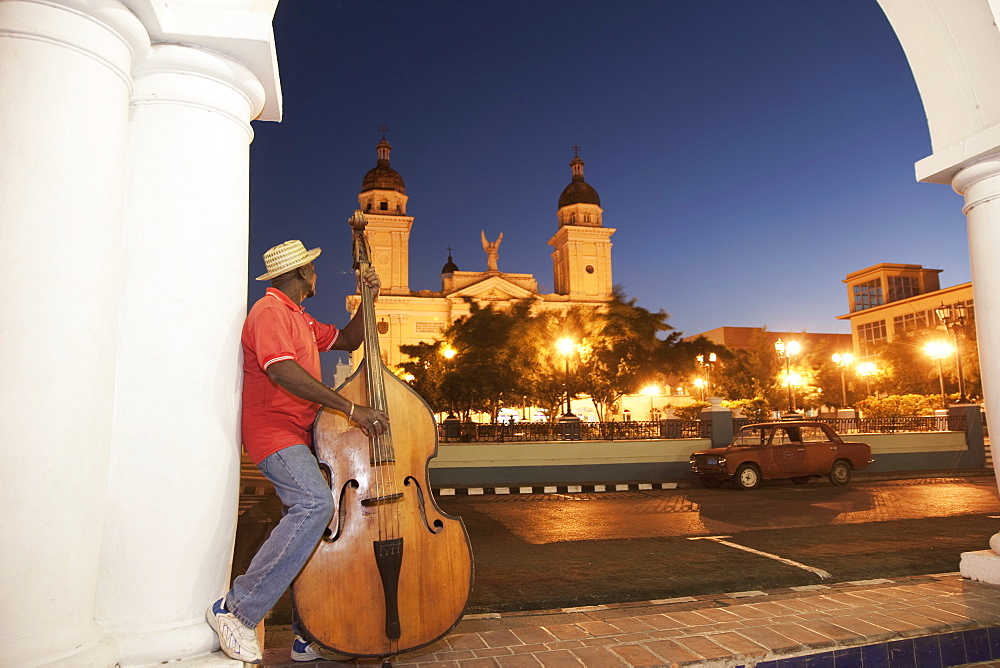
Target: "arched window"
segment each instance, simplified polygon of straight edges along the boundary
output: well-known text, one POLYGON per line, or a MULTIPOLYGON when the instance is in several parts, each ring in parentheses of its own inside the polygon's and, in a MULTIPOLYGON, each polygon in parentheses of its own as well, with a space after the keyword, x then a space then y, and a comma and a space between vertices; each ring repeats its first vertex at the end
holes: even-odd
POLYGON ((569 214, 569 223, 571 224, 575 224, 576 222, 576 213, 574 212, 569 214))
POLYGON ((366 207, 366 211, 371 211, 372 206, 371 203, 372 202, 368 202, 366 207))
POLYGON ((386 211, 388 210, 388 203, 385 199, 379 203, 379 210, 386 211))

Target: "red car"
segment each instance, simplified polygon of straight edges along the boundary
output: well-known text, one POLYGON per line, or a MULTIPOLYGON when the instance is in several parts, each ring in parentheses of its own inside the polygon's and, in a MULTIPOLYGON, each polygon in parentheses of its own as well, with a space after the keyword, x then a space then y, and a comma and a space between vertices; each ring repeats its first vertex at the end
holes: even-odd
POLYGON ((853 471, 862 470, 872 462, 870 445, 863 443, 843 441, 830 425, 821 422, 788 421, 749 425, 740 429, 729 446, 696 452, 690 456, 691 471, 698 474, 704 487, 717 487, 732 479, 740 489, 754 489, 762 480, 789 478, 797 484, 806 483, 811 477, 826 475, 835 486, 849 483, 853 471))

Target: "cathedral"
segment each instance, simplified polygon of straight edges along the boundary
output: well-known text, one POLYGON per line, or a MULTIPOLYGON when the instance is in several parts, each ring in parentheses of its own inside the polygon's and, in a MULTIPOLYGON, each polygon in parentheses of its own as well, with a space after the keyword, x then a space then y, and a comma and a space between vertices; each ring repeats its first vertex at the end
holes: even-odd
MULTIPOLYGON (((405 361, 399 346, 438 340, 449 325, 470 312, 469 301, 504 308, 517 301, 531 300, 537 308, 563 311, 574 305, 598 306, 612 299, 611 237, 616 229, 603 227, 602 210, 598 193, 584 178, 584 163, 576 151, 570 163, 572 179, 559 196, 556 232, 547 243, 553 247, 554 294, 539 294, 534 274, 502 271, 497 264, 502 235, 492 242, 481 232, 481 239, 487 262, 487 271, 461 271, 450 256, 441 270, 441 290, 411 290, 409 284, 409 236, 415 218, 406 214, 408 198, 403 178, 390 164, 391 144, 384 138, 377 144, 377 164, 364 175, 358 201, 368 220, 367 233, 371 252, 370 257, 382 280, 382 289, 377 303, 378 329, 383 360, 392 368, 405 361)), ((353 313, 360 302, 357 294, 346 297, 348 312, 353 313)))

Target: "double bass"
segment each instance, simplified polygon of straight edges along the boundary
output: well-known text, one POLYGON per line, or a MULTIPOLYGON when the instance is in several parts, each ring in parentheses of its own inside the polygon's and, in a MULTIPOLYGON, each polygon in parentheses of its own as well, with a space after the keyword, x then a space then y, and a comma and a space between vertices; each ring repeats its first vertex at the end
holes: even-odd
MULTIPOLYGON (((293 602, 305 632, 318 642, 337 652, 352 656, 385 658, 425 646, 443 637, 460 621, 471 592, 473 573, 471 547, 462 519, 444 514, 436 505, 428 480, 428 461, 437 454, 437 429, 430 406, 406 383, 400 379, 381 361, 372 292, 362 282, 359 287, 364 319, 364 360, 337 391, 350 401, 385 411, 390 417, 390 427, 383 435, 369 438, 340 412, 322 409, 314 426, 314 450, 321 467, 328 474, 335 503, 334 516, 317 548, 293 584, 293 602)), ((371 264, 363 212, 352 215, 354 267, 363 273, 371 264)))

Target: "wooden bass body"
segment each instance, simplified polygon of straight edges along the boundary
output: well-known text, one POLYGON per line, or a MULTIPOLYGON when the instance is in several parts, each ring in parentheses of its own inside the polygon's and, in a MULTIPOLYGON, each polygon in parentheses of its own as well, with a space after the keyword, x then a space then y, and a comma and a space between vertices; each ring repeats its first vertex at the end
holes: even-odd
POLYGON ((327 532, 293 585, 294 606, 307 633, 323 645, 343 654, 361 657, 387 657, 427 645, 446 635, 459 622, 470 597, 473 575, 471 547, 462 519, 444 514, 435 503, 428 479, 428 462, 437 453, 437 428, 430 408, 411 387, 394 375, 367 346, 365 360, 337 392, 356 404, 380 407, 390 415, 390 432, 383 437, 369 438, 337 411, 321 411, 314 430, 314 448, 321 466, 329 472, 336 509, 327 532))

